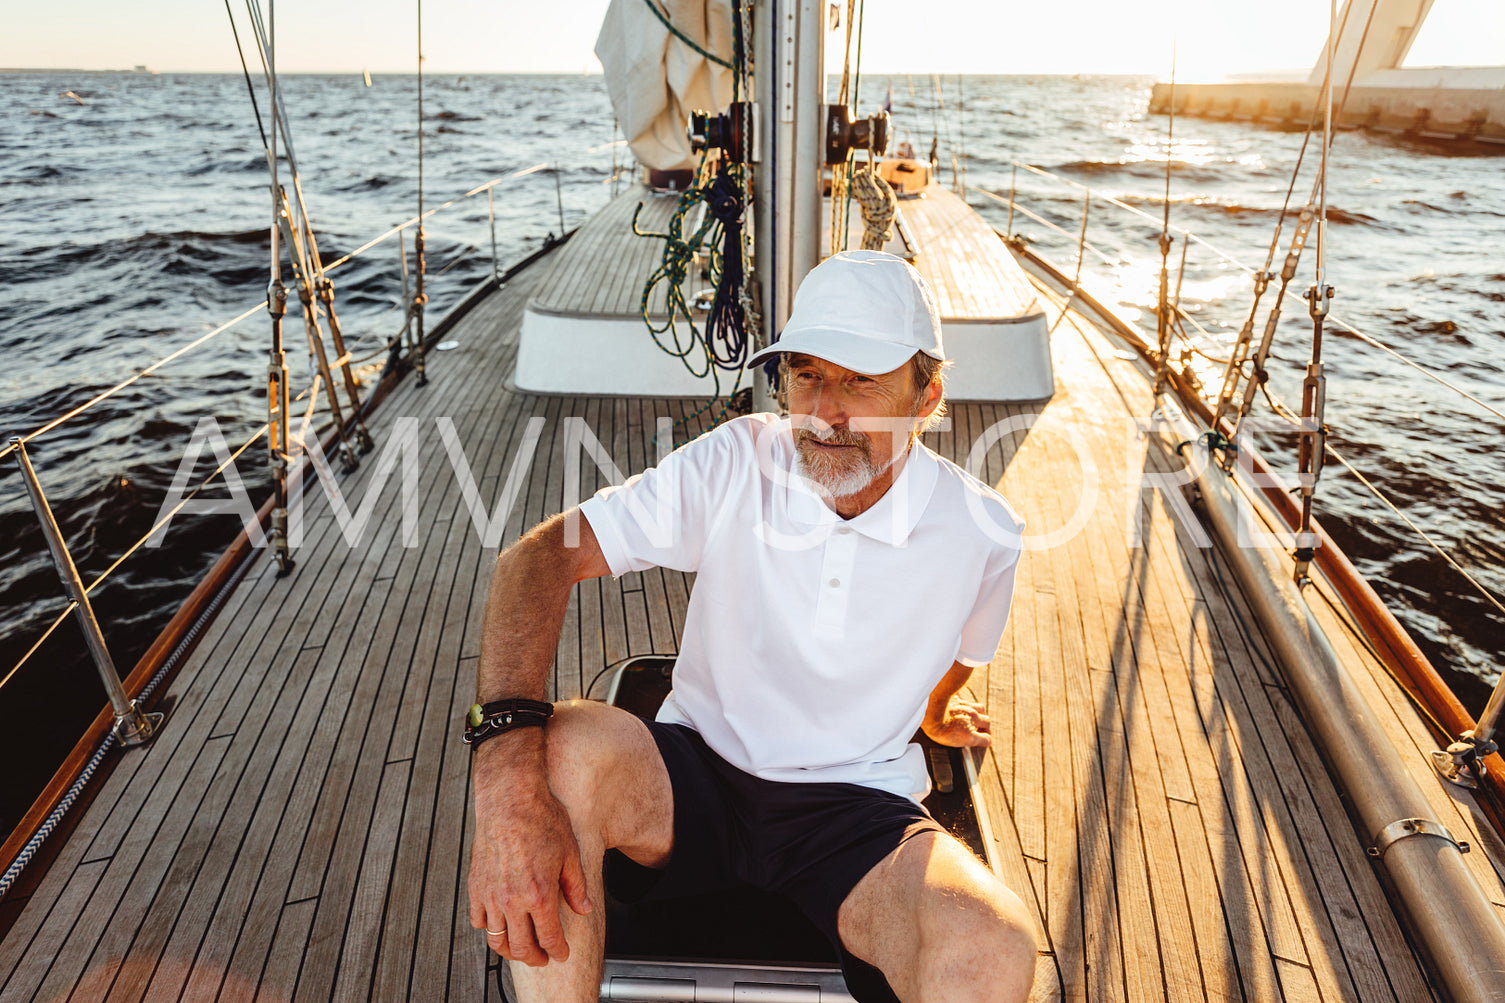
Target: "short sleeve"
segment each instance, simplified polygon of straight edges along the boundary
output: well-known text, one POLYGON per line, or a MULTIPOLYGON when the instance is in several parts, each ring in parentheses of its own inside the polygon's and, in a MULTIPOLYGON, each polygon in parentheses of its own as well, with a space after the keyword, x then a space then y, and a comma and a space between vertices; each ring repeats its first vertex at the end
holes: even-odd
POLYGON ((1009 617, 1019 557, 1018 550, 1001 556, 1002 567, 989 573, 982 582, 972 611, 963 627, 956 660, 969 667, 975 668, 988 664, 995 655, 1009 617))
POLYGON ((735 444, 722 427, 675 450, 654 467, 628 478, 622 485, 605 487, 580 505, 613 576, 657 566, 688 572, 698 569, 709 527, 735 468, 735 444))

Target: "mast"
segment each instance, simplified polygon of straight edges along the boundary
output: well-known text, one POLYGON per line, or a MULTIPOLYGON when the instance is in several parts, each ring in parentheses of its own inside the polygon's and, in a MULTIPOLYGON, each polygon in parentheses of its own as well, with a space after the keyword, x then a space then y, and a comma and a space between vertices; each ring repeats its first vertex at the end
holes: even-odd
MULTIPOLYGON (((762 321, 757 348, 764 347, 787 322, 797 284, 818 263, 822 193, 822 115, 824 103, 824 5, 818 0, 747 0, 754 8, 753 44, 755 86, 761 141, 754 168, 754 262, 759 284, 762 321)), ((771 409, 765 379, 755 374, 755 408, 771 409)))

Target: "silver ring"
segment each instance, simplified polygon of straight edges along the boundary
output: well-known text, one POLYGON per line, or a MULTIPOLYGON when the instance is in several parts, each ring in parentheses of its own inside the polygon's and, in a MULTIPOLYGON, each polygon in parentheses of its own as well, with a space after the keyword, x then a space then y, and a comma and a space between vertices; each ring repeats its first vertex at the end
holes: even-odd
POLYGON ((505 936, 506 932, 506 928, 505 926, 500 930, 494 931, 487 928, 485 932, 490 936, 495 937, 505 936))

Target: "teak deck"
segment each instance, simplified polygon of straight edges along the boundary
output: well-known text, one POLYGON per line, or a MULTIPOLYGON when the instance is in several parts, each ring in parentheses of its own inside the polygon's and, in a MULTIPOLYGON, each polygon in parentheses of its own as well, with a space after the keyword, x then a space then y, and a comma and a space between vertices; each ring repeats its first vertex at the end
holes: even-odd
MULTIPOLYGON (((565 418, 582 418, 625 474, 651 463, 656 416, 689 414, 693 401, 529 396, 504 390, 522 309, 544 268, 536 267, 487 299, 452 332, 461 348, 430 357, 428 388, 407 381, 383 406, 373 429, 384 449, 399 418, 417 418, 420 503, 411 546, 404 546, 395 470, 358 546, 348 544, 319 489, 309 485, 307 536, 293 574, 281 578, 262 552, 171 687, 177 703, 170 723, 150 747, 124 754, 0 946, 0 999, 9 1000, 495 1000, 484 938, 467 923, 470 757, 456 735, 472 694, 482 606, 495 547, 483 546, 435 419, 451 419, 487 509, 518 471, 504 541, 566 505, 566 463, 580 463, 585 493, 606 481, 589 460, 565 455, 565 418), (542 419, 536 454, 515 467, 525 431, 542 419)), ((1073 314, 1055 327, 1056 396, 1035 406, 962 405, 929 444, 964 465, 974 441, 1001 420, 1020 427, 988 451, 979 472, 1015 502, 1038 540, 1058 530, 1063 542, 1025 554, 1010 626, 994 661, 971 685, 991 706, 996 744, 981 762, 1000 871, 1035 913, 1042 934, 1037 999, 1420 1001, 1434 998, 1221 556, 1193 546, 1158 493, 1138 495, 1143 545, 1130 544, 1128 485, 1172 463, 1157 445, 1126 450, 1128 423, 1151 408, 1144 374, 1073 314)), ((577 587, 558 648, 551 697, 601 696, 603 669, 633 654, 674 653, 692 581, 686 575, 656 570, 577 587)), ((1415 712, 1357 641, 1338 643, 1451 831, 1492 852, 1469 806, 1432 779, 1421 753, 1434 744, 1415 712)), ((1464 857, 1505 912, 1498 861, 1479 851, 1464 857)), ((376 453, 340 485, 353 510, 379 467, 376 453)))

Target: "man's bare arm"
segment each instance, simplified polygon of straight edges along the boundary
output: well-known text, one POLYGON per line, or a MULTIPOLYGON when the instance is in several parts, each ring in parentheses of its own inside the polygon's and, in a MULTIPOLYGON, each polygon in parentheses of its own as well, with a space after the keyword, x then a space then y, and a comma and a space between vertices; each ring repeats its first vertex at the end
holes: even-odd
POLYGON ((579 582, 611 573, 588 521, 576 511, 556 516, 543 522, 498 556, 486 605, 477 678, 478 702, 515 697, 542 699, 546 689, 546 679, 554 657, 571 589, 579 582), (580 520, 579 546, 570 547, 565 544, 565 525, 570 517, 580 520))
MULTIPOLYGON (((507 933, 487 939, 503 956, 532 965, 568 959, 569 951, 560 921, 560 898, 578 914, 591 911, 579 851, 567 814, 548 787, 543 728, 522 728, 491 739, 475 750, 474 777, 476 828, 469 882, 472 926, 507 933)), ((546 520, 498 556, 487 600, 477 672, 477 701, 482 703, 516 697, 543 700, 571 590, 577 582, 610 573, 590 524, 576 512, 546 520), (579 546, 565 546, 566 518, 580 519, 579 546)))
POLYGON ((990 720, 982 704, 961 699, 958 695, 973 673, 971 668, 957 660, 931 694, 921 727, 927 736, 940 744, 959 747, 976 746, 985 747, 991 745, 990 720))

